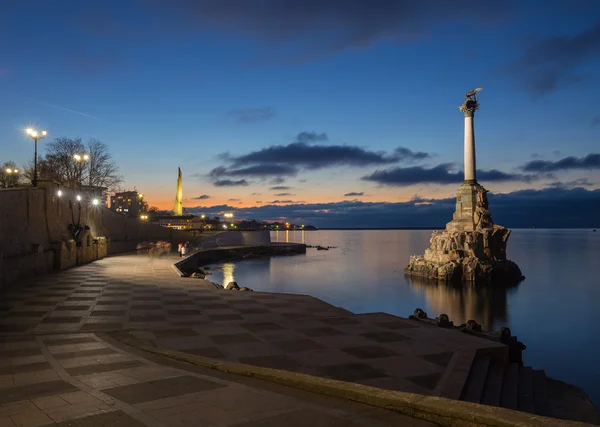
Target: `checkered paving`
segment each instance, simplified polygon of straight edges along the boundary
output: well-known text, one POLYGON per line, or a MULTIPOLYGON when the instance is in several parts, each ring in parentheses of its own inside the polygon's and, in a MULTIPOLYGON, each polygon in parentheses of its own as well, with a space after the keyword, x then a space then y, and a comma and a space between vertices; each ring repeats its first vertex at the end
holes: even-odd
MULTIPOLYGON (((433 395, 439 395, 458 361, 466 351, 481 347, 494 347, 495 344, 453 332, 416 324, 410 321, 382 313, 356 315, 310 296, 221 290, 204 280, 177 277, 170 271, 170 259, 149 259, 143 256, 130 255, 109 258, 81 267, 40 278, 30 285, 2 294, 0 313, 0 333, 39 334, 129 330, 136 337, 159 347, 178 350, 202 356, 287 370, 397 390, 433 395)), ((90 357, 102 356, 109 349, 86 349, 90 357)), ((67 352, 56 357, 69 359, 72 355, 67 352)))

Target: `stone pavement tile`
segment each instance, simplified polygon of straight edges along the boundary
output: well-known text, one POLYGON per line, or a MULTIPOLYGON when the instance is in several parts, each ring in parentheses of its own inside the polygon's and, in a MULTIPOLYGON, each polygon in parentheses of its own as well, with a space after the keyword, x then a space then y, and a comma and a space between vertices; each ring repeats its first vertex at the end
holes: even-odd
POLYGON ((104 355, 115 354, 116 352, 110 348, 106 347, 97 349, 67 352, 55 354, 53 356, 55 359, 60 360, 72 358, 77 358, 99 356, 104 355))
POLYGON ((196 348, 209 347, 214 346, 214 343, 209 337, 196 335, 192 337, 178 337, 157 339, 153 341, 157 347, 163 348, 176 349, 185 351, 190 348, 196 348))
POLYGON ((133 404, 196 392, 218 389, 227 386, 191 376, 181 376, 172 378, 150 381, 132 385, 104 389, 103 393, 107 394, 117 399, 129 404, 133 404))
POLYGON ((60 311, 73 312, 80 312, 90 310, 91 306, 87 304, 83 305, 75 305, 71 304, 69 305, 59 305, 55 307, 54 311, 56 312, 60 311))
POLYGON ((39 354, 34 356, 26 356, 20 357, 16 356, 4 358, 0 358, 0 366, 5 366, 26 365, 36 363, 40 363, 45 362, 45 358, 43 354, 39 354))
POLYGON ((30 347, 31 348, 16 349, 4 350, 0 350, 0 363, 4 358, 20 357, 24 357, 38 355, 42 354, 40 348, 30 347))
POLYGON ((217 345, 237 344, 258 342, 261 341, 252 335, 247 333, 241 333, 237 334, 210 335, 210 339, 217 345))
POLYGON ((178 328, 174 329, 158 330, 152 332, 156 338, 185 337, 195 337, 199 334, 196 331, 190 328, 178 328))
POLYGON ((303 339, 306 339, 306 335, 294 330, 288 329, 282 329, 280 330, 268 331, 254 332, 254 335, 264 342, 272 343, 286 341, 295 341, 303 339))
POLYGON ((14 424, 18 427, 37 427, 45 425, 52 423, 52 419, 50 419, 42 410, 35 408, 37 409, 23 413, 10 416, 10 417, 14 424))
POLYGON ((19 310, 15 311, 14 309, 9 312, 6 315, 7 318, 25 317, 28 318, 40 318, 45 315, 48 311, 30 310, 19 310))
POLYGON ((74 386, 61 380, 53 380, 55 381, 40 382, 22 386, 16 386, 5 390, 0 395, 0 404, 10 403, 33 398, 49 396, 76 390, 74 386))
POLYGON ((99 378, 95 375, 91 375, 93 376, 83 378, 79 377, 78 381, 97 390, 105 388, 109 388, 114 387, 119 385, 107 379, 103 378, 99 378))
POLYGON ((32 363, 30 364, 18 365, 0 366, 0 375, 18 374, 23 373, 52 369, 50 364, 47 362, 40 362, 38 363, 32 363))
POLYGON ((324 348, 324 346, 310 339, 297 339, 299 340, 285 341, 273 343, 276 347, 280 348, 283 352, 288 353, 293 353, 312 350, 316 350, 324 348))
POLYGON ((211 315, 209 314, 208 316, 211 321, 219 322, 222 321, 241 321, 245 319, 239 314, 219 314, 211 315))
POLYGON ((361 380, 390 377, 389 375, 375 368, 368 364, 358 362, 360 363, 354 363, 334 365, 317 367, 316 369, 317 375, 343 381, 355 382, 361 380))
MULTIPOLYGON (((84 412, 87 408, 83 407, 77 410, 71 409, 69 413, 65 411, 64 415, 68 417, 65 420, 59 421, 61 413, 59 411, 54 415, 57 416, 57 423, 51 425, 55 427, 101 427, 147 427, 145 424, 121 411, 113 411, 109 412, 105 411, 98 413, 85 416, 80 416, 87 414, 84 412), (71 419, 74 416, 79 416, 79 418, 71 419)), ((91 409, 87 413, 98 412, 91 409)))
POLYGON ((143 366, 144 364, 137 360, 132 360, 130 361, 92 365, 78 367, 67 369, 66 370, 69 375, 74 376, 94 374, 115 371, 123 369, 130 369, 136 367, 143 366))
POLYGON ((389 331, 380 331, 376 332, 370 332, 359 334, 364 337, 379 343, 399 342, 408 341, 413 341, 413 338, 405 336, 395 332, 389 331))
POLYGON ((452 350, 447 352, 435 353, 431 354, 419 355, 418 357, 432 363, 434 363, 442 367, 446 367, 449 363, 455 353, 452 350))
POLYGON ((310 337, 319 337, 337 335, 343 335, 344 333, 338 330, 331 327, 323 326, 324 327, 309 328, 303 329, 299 329, 299 333, 300 332, 310 337))
MULTIPOLYGON (((373 345, 373 341, 359 335, 351 335, 346 334, 342 335, 334 335, 328 336, 314 337, 311 339, 325 346, 339 349, 343 348, 361 346, 366 346, 373 345)), ((387 345, 384 347, 389 348, 387 345)))
POLYGON ((430 374, 418 375, 405 377, 404 379, 412 382, 420 386, 432 391, 435 389, 438 383, 441 378, 441 373, 432 373, 430 374))
POLYGON ((277 354, 275 355, 257 356, 249 357, 245 357, 239 358, 240 362, 247 364, 258 366, 267 367, 276 369, 291 370, 301 366, 301 363, 288 356, 284 354, 277 354))
POLYGON ((290 357, 297 361, 302 365, 312 367, 327 366, 341 364, 359 363, 361 361, 355 357, 348 354, 337 349, 325 348, 323 349, 313 350, 289 354, 290 357))
POLYGON ((27 373, 15 374, 13 377, 15 386, 22 386, 42 382, 57 380, 59 379, 58 373, 52 369, 48 369, 50 370, 38 371, 27 373))
POLYGON ((123 323, 111 322, 89 322, 88 318, 85 323, 81 327, 81 331, 102 331, 119 330, 123 330, 123 323))
POLYGON ((360 323, 358 321, 353 319, 350 317, 332 317, 330 318, 325 318, 319 319, 320 322, 330 326, 351 325, 355 325, 360 323))
POLYGON ((189 403, 197 402, 202 392, 196 392, 187 394, 150 401, 139 403, 132 406, 142 411, 148 412, 151 411, 158 411, 162 409, 171 408, 171 407, 185 405, 189 403))
POLYGON ((184 427, 209 425, 227 425, 232 418, 230 414, 223 410, 215 407, 201 408, 196 403, 189 405, 181 405, 173 408, 167 408, 160 410, 149 411, 148 413, 154 417, 166 423, 171 427, 184 427), (176 408, 179 410, 172 411, 176 408))
POLYGON ((16 426, 10 417, 6 416, 7 417, 1 416, 0 417, 0 426, 5 427, 16 427, 16 426))
POLYGON ((312 427, 366 427, 370 425, 356 420, 350 420, 346 418, 333 416, 325 412, 310 408, 305 408, 301 410, 295 410, 275 415, 268 416, 263 418, 246 421, 231 425, 231 427, 273 427, 277 426, 296 427, 304 427, 308 425, 312 427))
POLYGON ((238 359, 248 357, 252 357, 282 354, 281 350, 270 343, 260 342, 252 342, 254 343, 234 344, 219 346, 219 350, 227 356, 227 359, 238 359))
POLYGON ((61 406, 65 406, 69 404, 66 400, 63 399, 59 396, 50 396, 46 397, 38 398, 32 400, 32 403, 42 410, 59 407, 61 406))
POLYGON ((25 400, 26 401, 16 403, 2 404, 0 407, 0 417, 8 417, 12 415, 16 415, 18 414, 25 413, 38 409, 31 401, 25 400))
POLYGON ((240 324, 241 327, 251 332, 259 332, 270 331, 281 330, 285 328, 278 324, 271 322, 249 322, 240 324))
POLYGON ((366 345, 362 346, 359 346, 343 348, 341 350, 347 353, 360 359, 372 359, 387 358, 395 356, 398 356, 398 353, 394 351, 384 347, 375 345, 366 345))

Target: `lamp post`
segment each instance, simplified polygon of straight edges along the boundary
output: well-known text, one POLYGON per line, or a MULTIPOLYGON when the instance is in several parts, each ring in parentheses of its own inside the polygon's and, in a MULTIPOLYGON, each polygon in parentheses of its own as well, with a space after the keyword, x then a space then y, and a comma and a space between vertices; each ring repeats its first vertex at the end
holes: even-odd
POLYGON ((40 132, 32 128, 26 129, 26 134, 34 140, 34 173, 32 183, 32 187, 37 187, 37 146, 38 140, 42 139, 47 136, 47 131, 43 130, 40 132))
POLYGON ((77 175, 77 181, 76 183, 78 187, 80 187, 82 183, 82 175, 84 166, 84 162, 87 162, 89 159, 89 155, 85 153, 81 153, 83 154, 74 154, 73 157, 77 165, 78 172, 77 175))

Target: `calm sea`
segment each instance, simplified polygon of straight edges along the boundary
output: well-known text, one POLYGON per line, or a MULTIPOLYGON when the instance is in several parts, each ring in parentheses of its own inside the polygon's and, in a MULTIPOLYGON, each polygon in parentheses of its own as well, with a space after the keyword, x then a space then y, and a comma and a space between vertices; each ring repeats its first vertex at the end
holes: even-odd
POLYGON ((473 318, 490 331, 506 325, 528 347, 524 354, 524 363, 538 369, 545 369, 549 376, 583 387, 595 404, 600 407, 600 295, 600 232, 589 230, 513 230, 508 243, 508 257, 519 265, 527 279, 511 289, 493 288, 457 287, 409 282, 402 272, 411 254, 422 254, 428 243, 431 231, 384 230, 320 231, 281 231, 272 233, 272 241, 303 243, 337 247, 326 252, 308 248, 306 255, 269 258, 222 264, 223 269, 216 271, 211 280, 225 284, 234 280, 240 285, 263 291, 309 294, 356 313, 386 312, 407 318, 418 307, 424 309, 431 318, 446 312, 457 325, 473 318))

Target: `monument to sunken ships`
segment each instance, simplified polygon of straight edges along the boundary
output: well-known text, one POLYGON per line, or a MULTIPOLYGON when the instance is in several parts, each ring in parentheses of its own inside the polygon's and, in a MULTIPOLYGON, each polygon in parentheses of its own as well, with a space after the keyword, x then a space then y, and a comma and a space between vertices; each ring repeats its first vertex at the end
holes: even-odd
POLYGON ((506 259, 506 245, 511 231, 503 226, 494 224, 488 207, 487 190, 476 182, 476 171, 474 125, 474 115, 479 106, 477 95, 481 87, 466 94, 466 99, 459 109, 464 115, 465 130, 464 135, 464 181, 457 192, 455 213, 452 221, 448 223, 444 231, 433 231, 430 241, 430 246, 422 256, 411 256, 409 264, 405 269, 406 275, 442 281, 494 282, 501 281, 506 283, 517 282, 523 278, 521 271, 515 263, 506 259))

